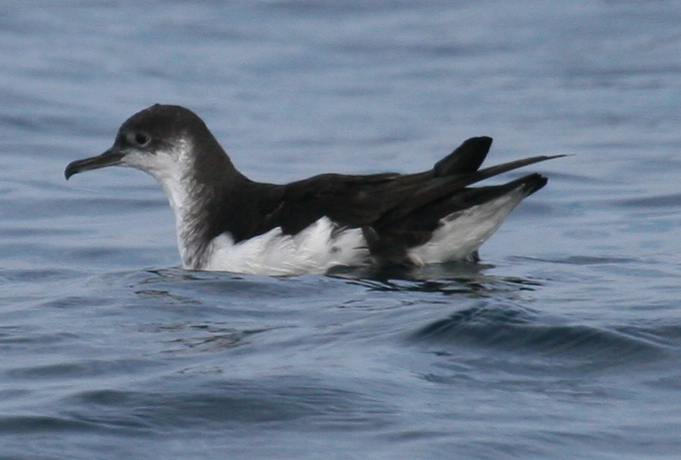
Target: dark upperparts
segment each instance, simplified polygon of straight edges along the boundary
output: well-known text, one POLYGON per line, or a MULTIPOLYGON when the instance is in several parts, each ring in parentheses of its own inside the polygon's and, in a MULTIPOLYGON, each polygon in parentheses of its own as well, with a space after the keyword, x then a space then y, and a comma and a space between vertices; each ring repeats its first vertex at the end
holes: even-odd
POLYGON ((408 248, 427 242, 443 217, 499 197, 521 187, 524 195, 529 195, 542 188, 548 182, 545 177, 535 173, 502 185, 472 188, 468 186, 501 173, 556 157, 542 156, 523 159, 479 170, 491 146, 492 139, 488 137, 470 138, 448 156, 438 162, 432 170, 413 174, 390 173, 367 175, 324 174, 284 185, 267 184, 254 182, 241 175, 232 177, 214 192, 212 201, 206 203, 204 237, 206 241, 228 231, 236 242, 246 240, 280 226, 284 234, 296 234, 321 218, 326 216, 340 227, 363 228, 373 254, 398 263, 408 248))

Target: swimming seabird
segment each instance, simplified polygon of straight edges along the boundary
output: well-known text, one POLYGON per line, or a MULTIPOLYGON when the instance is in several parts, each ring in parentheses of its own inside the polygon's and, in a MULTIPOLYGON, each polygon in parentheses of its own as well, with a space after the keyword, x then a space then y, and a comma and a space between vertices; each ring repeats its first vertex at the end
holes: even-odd
POLYGON ((115 165, 137 168, 152 175, 163 187, 175 216, 178 243, 183 265, 187 269, 274 275, 325 273, 332 267, 374 264, 396 264, 416 266, 453 261, 478 260, 478 248, 501 224, 506 216, 526 197, 540 189, 547 183, 547 178, 535 172, 502 185, 468 187, 483 180, 511 170, 559 156, 537 156, 479 169, 492 144, 490 137, 476 137, 469 139, 428 171, 412 174, 389 173, 365 175, 324 174, 283 185, 255 182, 240 173, 200 117, 184 107, 156 104, 134 115, 121 125, 112 147, 101 155, 72 162, 65 169, 66 179, 79 172, 115 165))

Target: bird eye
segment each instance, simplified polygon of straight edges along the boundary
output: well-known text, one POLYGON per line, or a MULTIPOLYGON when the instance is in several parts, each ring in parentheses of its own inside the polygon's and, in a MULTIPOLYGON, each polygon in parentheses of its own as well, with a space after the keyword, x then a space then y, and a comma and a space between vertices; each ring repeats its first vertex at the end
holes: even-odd
POLYGON ((144 147, 149 144, 150 140, 151 140, 150 136, 142 132, 138 132, 131 136, 135 144, 141 147, 144 147))

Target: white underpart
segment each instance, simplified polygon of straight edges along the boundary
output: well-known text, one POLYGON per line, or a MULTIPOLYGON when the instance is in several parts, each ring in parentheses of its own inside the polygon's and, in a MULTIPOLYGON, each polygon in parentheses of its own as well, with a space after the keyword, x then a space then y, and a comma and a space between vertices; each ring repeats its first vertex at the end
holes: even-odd
POLYGON ((123 165, 144 171, 153 176, 162 187, 168 199, 175 216, 179 252, 186 269, 187 262, 191 257, 187 243, 187 235, 190 230, 189 220, 190 212, 190 194, 192 185, 188 179, 193 165, 193 158, 191 154, 192 146, 188 139, 179 139, 176 148, 168 151, 159 150, 153 155, 144 152, 140 153, 132 151, 125 155, 123 165))
POLYGON ((229 234, 222 234, 212 241, 209 248, 209 257, 203 269, 211 271, 223 271, 276 276, 295 275, 308 273, 322 274, 334 267, 359 265, 368 262, 369 253, 360 229, 334 230, 334 225, 327 217, 320 219, 296 235, 284 235, 279 227, 266 233, 235 244, 229 234))
POLYGON ((449 215, 440 220, 440 226, 434 233, 431 239, 423 245, 408 250, 408 257, 415 265, 422 265, 464 260, 481 246, 499 227, 510 212, 521 202, 525 195, 520 187, 511 192, 496 199, 449 215))

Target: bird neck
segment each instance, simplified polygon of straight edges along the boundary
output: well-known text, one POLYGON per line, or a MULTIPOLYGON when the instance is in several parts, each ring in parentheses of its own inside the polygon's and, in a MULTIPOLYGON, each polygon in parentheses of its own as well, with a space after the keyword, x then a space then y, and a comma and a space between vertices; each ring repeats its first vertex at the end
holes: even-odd
POLYGON ((188 167, 160 181, 175 216, 178 244, 184 267, 190 269, 202 269, 210 255, 210 244, 215 235, 211 223, 215 213, 219 212, 217 204, 244 184, 251 182, 234 167, 228 156, 216 142, 213 148, 204 149, 202 158, 186 163, 188 167))

